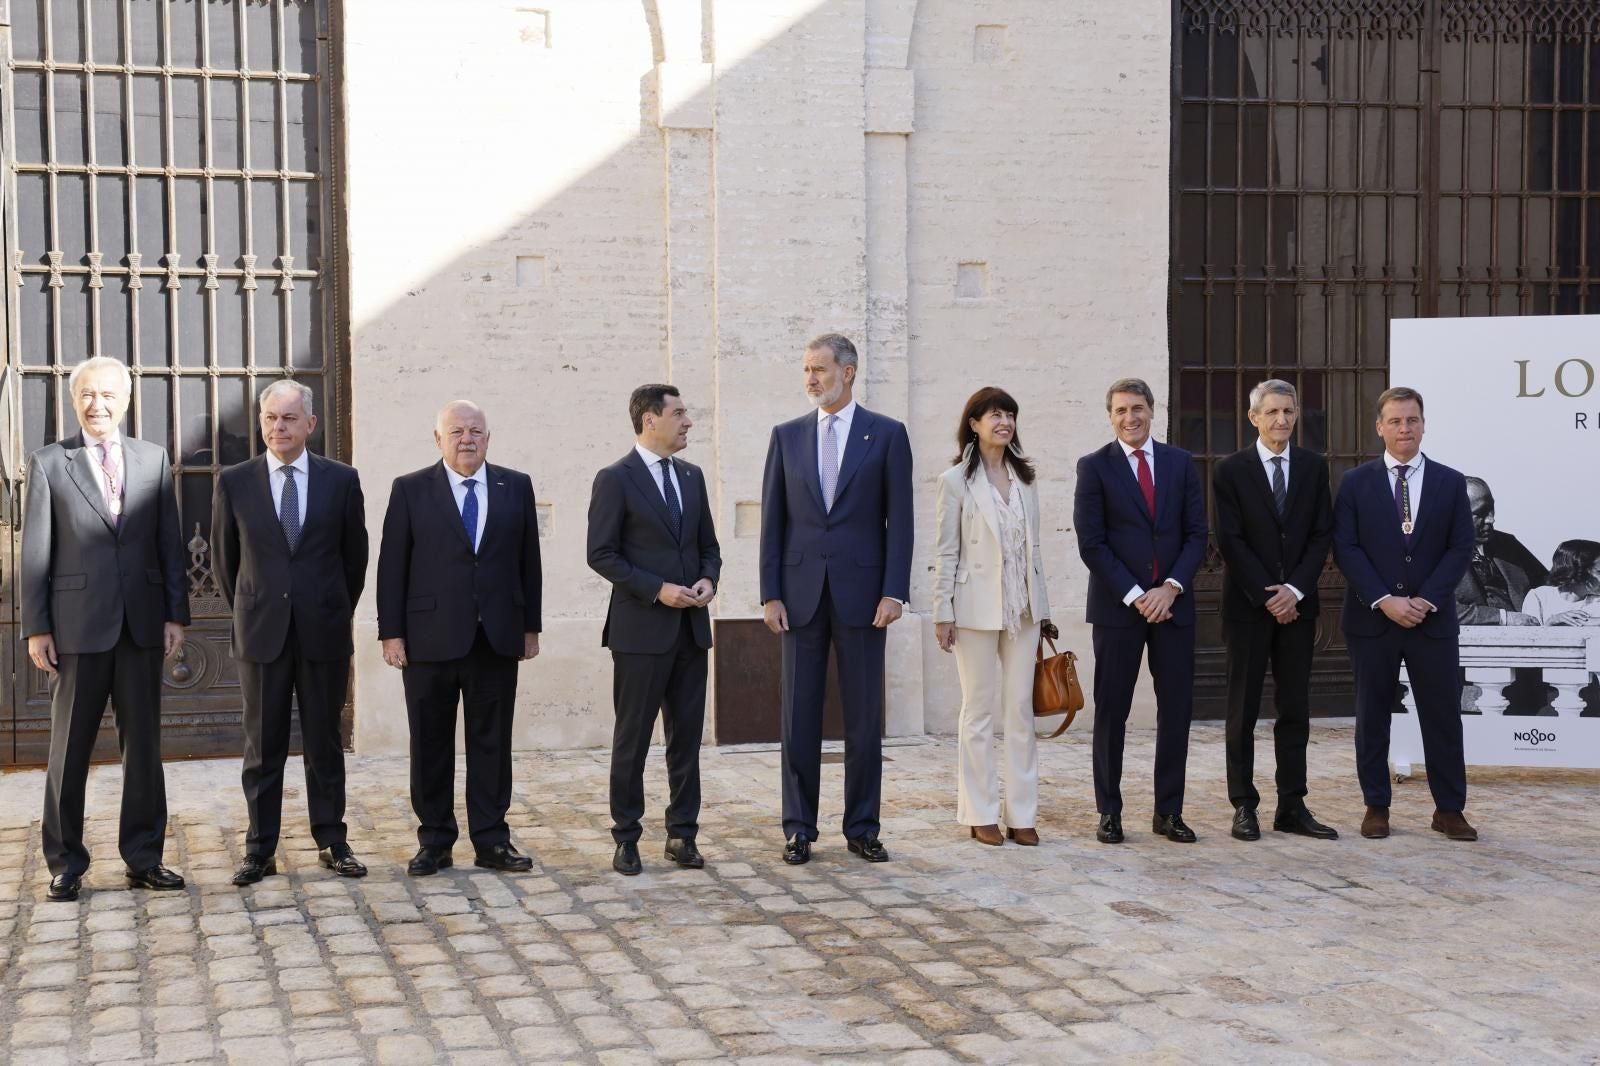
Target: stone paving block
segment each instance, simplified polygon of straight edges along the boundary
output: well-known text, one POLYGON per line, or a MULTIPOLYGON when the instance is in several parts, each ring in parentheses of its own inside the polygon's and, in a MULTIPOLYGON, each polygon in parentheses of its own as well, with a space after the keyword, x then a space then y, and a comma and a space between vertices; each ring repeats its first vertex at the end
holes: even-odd
POLYGON ((402 1007, 370 1007, 353 1010, 352 1015, 360 1030, 367 1034, 381 1034, 407 1031, 415 1027, 415 1021, 410 1011, 402 1007))
POLYGON ((509 1036, 518 1054, 530 1061, 570 1060, 584 1053, 577 1041, 563 1028, 551 1026, 529 1026, 513 1030, 509 1036))
POLYGON ((439 1056, 432 1043, 424 1037, 412 1035, 408 1036, 388 1036, 379 1038, 377 1042, 377 1062, 383 1066, 431 1066, 439 1060, 439 1056))
POLYGON ((155 1063, 210 1062, 214 1060, 218 1050, 215 1037, 208 1031, 185 1031, 157 1034, 155 1041, 155 1063))

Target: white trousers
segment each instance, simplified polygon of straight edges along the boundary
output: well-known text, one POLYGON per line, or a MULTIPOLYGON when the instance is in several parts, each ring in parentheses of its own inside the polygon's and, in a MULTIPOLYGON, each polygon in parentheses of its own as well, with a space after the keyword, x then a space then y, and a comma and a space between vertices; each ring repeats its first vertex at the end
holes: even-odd
POLYGON ((959 731, 958 782, 958 823, 970 826, 1004 823, 1009 828, 1036 827, 1038 786, 1037 749, 1032 702, 1033 673, 1040 626, 1026 624, 1014 638, 1002 630, 977 630, 958 627, 954 650, 963 694, 959 731), (994 734, 997 716, 1003 731, 1005 793, 1003 813, 998 782, 994 734))

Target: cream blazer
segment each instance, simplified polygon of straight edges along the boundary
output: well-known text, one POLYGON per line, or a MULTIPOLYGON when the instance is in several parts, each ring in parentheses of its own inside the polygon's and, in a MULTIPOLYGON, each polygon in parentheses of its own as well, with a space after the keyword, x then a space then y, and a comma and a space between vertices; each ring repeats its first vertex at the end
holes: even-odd
MULTIPOLYGON (((934 591, 934 622, 954 622, 964 629, 1003 630, 1003 558, 997 511, 991 488, 981 465, 970 480, 964 476, 964 465, 957 465, 939 476, 936 512, 938 529, 934 591)), ((1021 489, 1030 564, 1026 574, 1033 621, 1037 622, 1050 617, 1039 535, 1039 510, 1035 486, 1016 481, 1013 487, 1021 489)))

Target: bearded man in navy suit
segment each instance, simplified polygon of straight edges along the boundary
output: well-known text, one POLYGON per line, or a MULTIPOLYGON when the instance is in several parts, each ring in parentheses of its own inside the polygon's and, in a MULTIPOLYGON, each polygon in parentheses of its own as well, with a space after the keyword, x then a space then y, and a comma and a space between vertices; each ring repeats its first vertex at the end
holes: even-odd
POLYGON ((886 628, 900 617, 908 595, 913 540, 912 465, 908 434, 904 424, 856 405, 852 393, 859 357, 850 339, 832 332, 810 341, 804 356, 805 389, 816 411, 773 428, 763 481, 760 556, 760 590, 766 626, 781 637, 783 827, 787 842, 783 858, 790 865, 807 863, 817 832, 822 715, 830 645, 837 658, 845 731, 845 783, 843 829, 850 852, 870 862, 885 862, 889 855, 879 839, 886 628))
POLYGON ((1419 451, 1425 428, 1421 393, 1397 386, 1379 394, 1377 432, 1385 446, 1385 455, 1345 474, 1335 503, 1334 556, 1348 583, 1342 621, 1355 674, 1357 698, 1356 737, 1357 770, 1367 808, 1360 830, 1367 839, 1388 837, 1391 785, 1387 762, 1392 714, 1402 663, 1406 665, 1423 742, 1429 787, 1436 804, 1431 827, 1453 840, 1476 841, 1477 833, 1464 817, 1466 782, 1460 703, 1461 687, 1458 618, 1453 593, 1470 566, 1475 540, 1466 480, 1461 473, 1434 461, 1419 451))
POLYGON ((1191 717, 1195 634, 1192 586, 1208 540, 1201 483, 1188 452, 1150 439, 1155 404, 1152 391, 1143 380, 1128 378, 1114 382, 1107 392, 1107 412, 1117 440, 1078 460, 1073 514, 1080 554, 1089 571, 1086 619, 1091 624, 1094 656, 1093 772, 1099 821, 1096 836, 1103 843, 1123 843, 1120 784, 1126 723, 1146 647, 1157 697, 1154 832, 1175 842, 1192 843, 1197 837, 1181 818, 1191 717))

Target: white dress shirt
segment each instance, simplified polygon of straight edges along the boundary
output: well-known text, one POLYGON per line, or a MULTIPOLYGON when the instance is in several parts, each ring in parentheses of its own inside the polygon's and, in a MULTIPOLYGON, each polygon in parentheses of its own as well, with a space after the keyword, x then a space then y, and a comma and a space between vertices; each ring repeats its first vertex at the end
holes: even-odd
MULTIPOLYGON (((1420 512, 1420 505, 1425 466, 1425 456, 1419 452, 1408 464, 1404 464, 1386 451, 1383 457, 1386 470, 1389 493, 1392 499, 1398 481, 1397 468, 1403 465, 1409 465, 1410 469, 1407 475, 1408 495, 1412 521, 1415 522, 1420 512)), ((1391 597, 1388 593, 1373 602, 1371 606, 1375 609, 1384 600, 1391 597)), ((1424 599, 1431 611, 1437 611, 1437 606, 1424 599)), ((1395 520, 1397 524, 1401 521, 1397 510, 1395 520)))
MULTIPOLYGON (((1281 465, 1286 493, 1291 475, 1291 464, 1290 457, 1291 445, 1286 444, 1281 455, 1273 453, 1258 437, 1256 444, 1257 453, 1263 465, 1269 490, 1272 488, 1275 468, 1273 460, 1280 457, 1283 461, 1281 465)), ((1292 592, 1297 602, 1304 598, 1303 593, 1291 584, 1284 582, 1282 586, 1292 592)))
POLYGON ((303 449, 299 455, 291 464, 283 464, 269 452, 266 457, 269 468, 269 484, 272 497, 274 511, 282 521, 282 496, 287 477, 284 471, 286 466, 294 468, 298 499, 299 525, 303 530, 305 522, 308 494, 309 461, 307 452, 303 449))
MULTIPOLYGON (((660 456, 636 442, 636 451, 645 464, 665 503, 666 493, 661 481, 664 457, 660 456)), ((683 496, 680 483, 673 464, 667 459, 664 469, 671 478, 674 491, 679 502, 679 508, 681 513, 683 496)))
MULTIPOLYGON (((1143 445, 1136 449, 1118 438, 1118 443, 1124 452, 1136 482, 1138 478, 1139 459, 1135 456, 1135 451, 1142 451, 1150 472, 1153 486, 1155 482, 1155 470, 1153 441, 1147 437, 1143 445)), ((1132 605, 1146 590, 1136 583, 1125 596, 1123 601, 1125 605, 1132 605)), ((1171 577, 1164 579, 1163 583, 1172 585, 1180 594, 1184 592, 1184 586, 1171 577)))
MULTIPOLYGON (((93 440, 85 431, 83 437, 91 458, 92 473, 102 500, 107 496, 104 470, 101 461, 100 441, 93 440)), ((125 497, 127 476, 125 457, 120 432, 114 431, 104 440, 111 445, 111 451, 116 455, 122 474, 123 483, 122 490, 125 497)))
MULTIPOLYGON (((488 506, 488 494, 486 490, 486 465, 481 467, 471 478, 475 481, 474 492, 478 502, 478 515, 477 528, 473 538, 473 550, 477 551, 486 525, 488 506)), ((444 468, 451 487, 459 514, 463 509, 466 498, 465 478, 444 463, 444 468)))
MULTIPOLYGON (((841 469, 851 425, 858 405, 853 400, 833 415, 838 419, 834 425, 837 444, 835 457, 836 473, 841 469)), ((817 457, 819 477, 822 469, 822 461, 823 433, 828 415, 823 409, 817 408, 818 426, 818 453, 817 457)))

